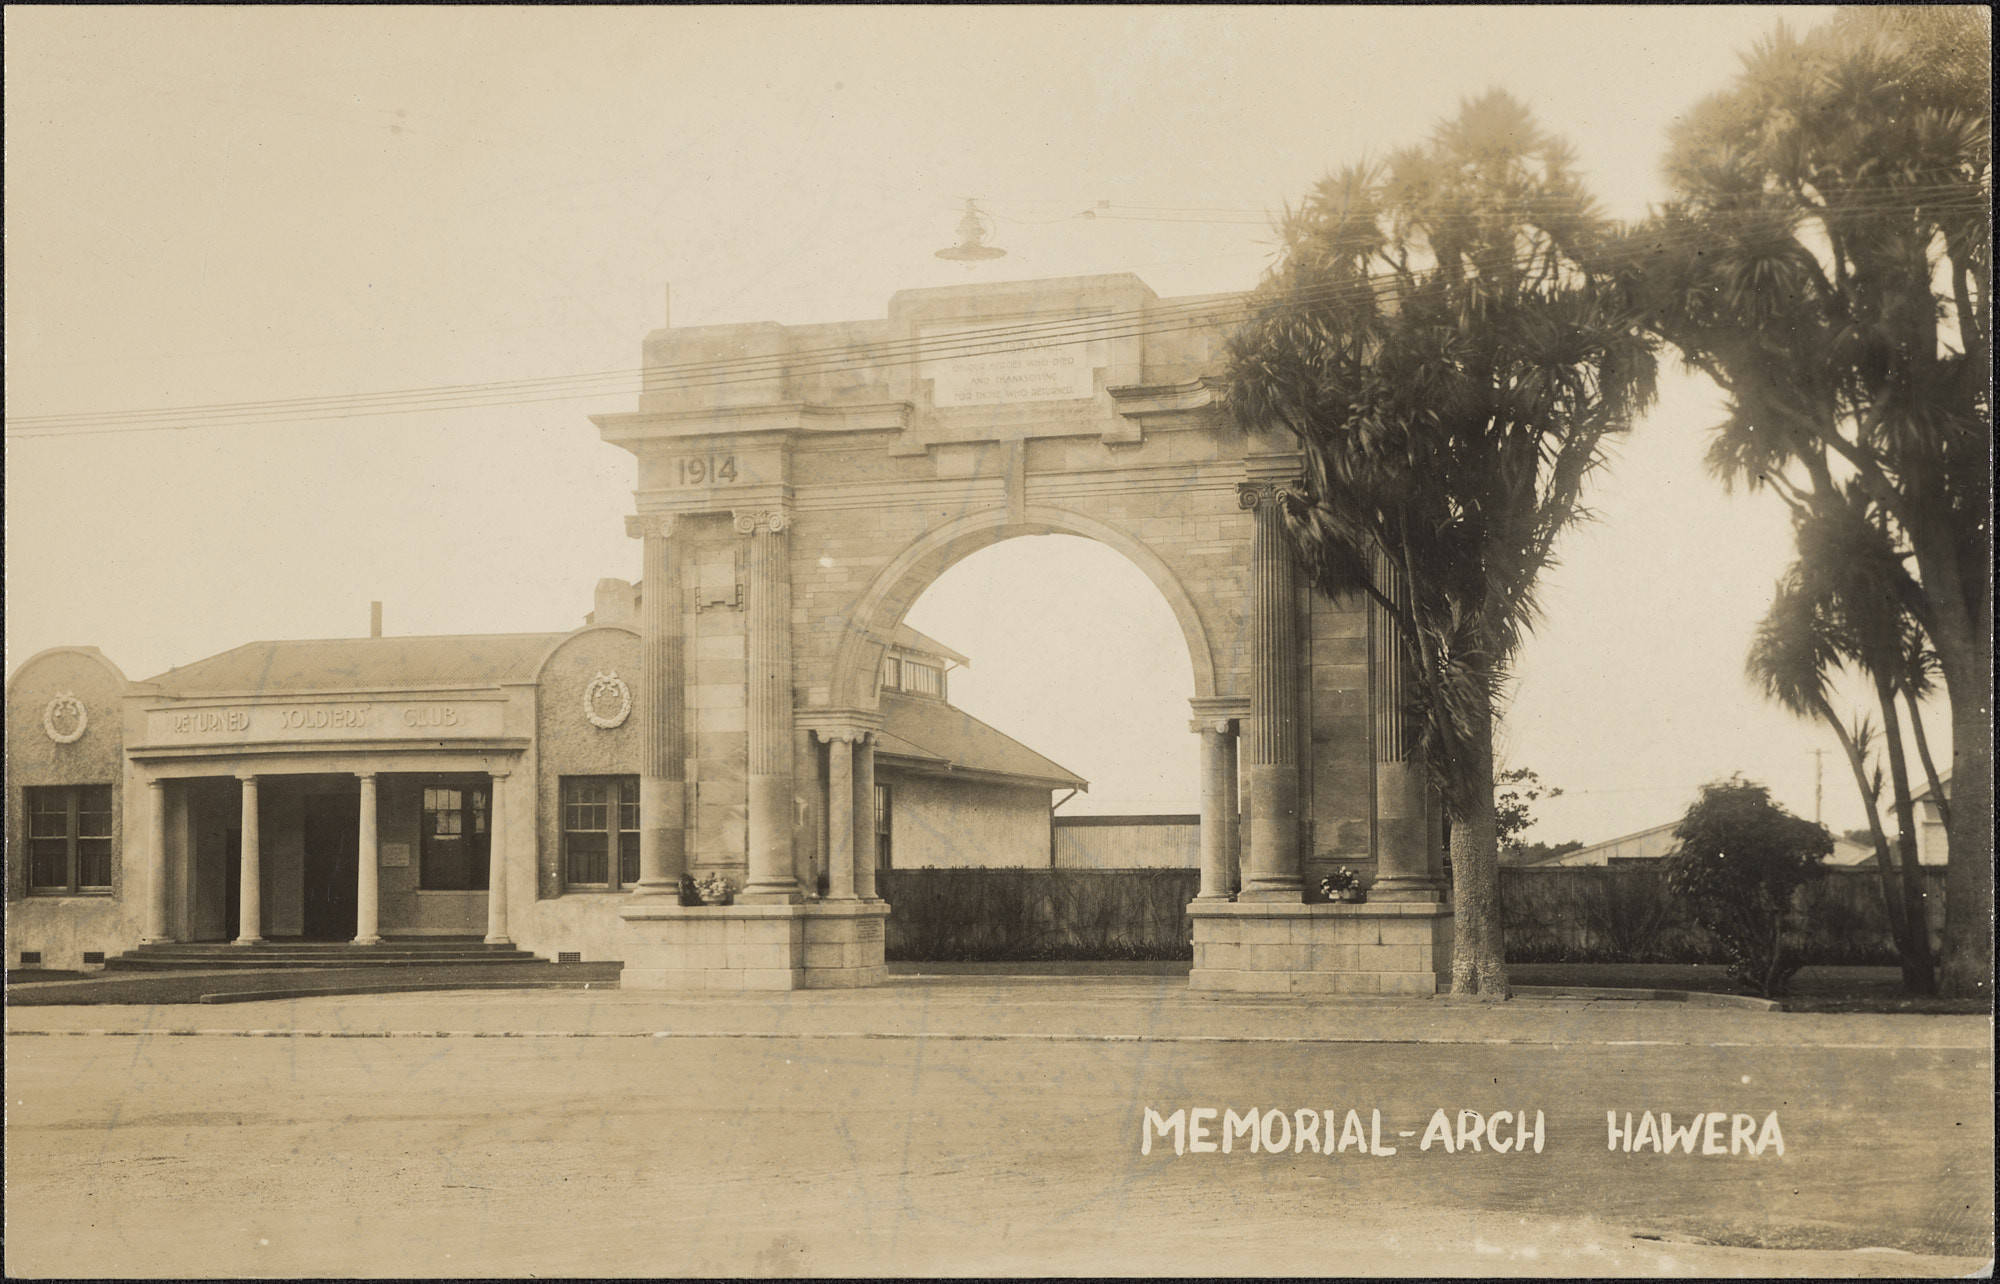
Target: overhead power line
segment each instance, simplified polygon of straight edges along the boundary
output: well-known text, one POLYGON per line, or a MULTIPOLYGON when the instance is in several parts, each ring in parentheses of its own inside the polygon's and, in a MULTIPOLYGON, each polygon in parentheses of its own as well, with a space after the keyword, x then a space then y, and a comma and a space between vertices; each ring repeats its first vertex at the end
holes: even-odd
MULTIPOLYGON (((407 388, 365 393, 207 404, 187 407, 24 416, 9 419, 8 436, 20 439, 282 422, 301 422, 569 400, 675 387, 693 389, 759 381, 783 374, 826 374, 845 368, 882 368, 1197 329, 1245 319, 1251 306, 1263 304, 1251 292, 1239 292, 1138 309, 1079 314, 987 327, 958 328, 946 334, 794 350, 778 354, 633 367, 582 374, 407 388)), ((1295 293, 1286 302, 1304 307, 1364 291, 1389 302, 1397 296, 1395 273, 1382 272, 1353 283, 1336 283, 1295 293)), ((1635 256, 1696 238, 1692 233, 1649 239, 1633 248, 1635 256)))

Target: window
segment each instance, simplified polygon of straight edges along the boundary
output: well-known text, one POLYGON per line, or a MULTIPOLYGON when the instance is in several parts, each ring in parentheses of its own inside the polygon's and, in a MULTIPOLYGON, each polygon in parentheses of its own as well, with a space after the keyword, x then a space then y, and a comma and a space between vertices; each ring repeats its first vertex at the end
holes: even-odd
POLYGON ((903 689, 913 693, 943 697, 943 670, 937 666, 905 661, 902 666, 903 689))
POLYGON ((29 889, 33 893, 56 894, 108 893, 111 888, 112 844, 112 806, 110 785, 31 787, 24 789, 28 817, 29 889))
POLYGON ((429 890, 482 891, 488 889, 490 840, 489 826, 491 789, 489 781, 454 783, 447 778, 424 788, 421 832, 420 889, 429 890))
POLYGON ((615 888, 636 883, 639 877, 639 825, 638 782, 636 776, 611 777, 566 777, 562 783, 561 815, 564 882, 568 888, 615 888))
POLYGON ((874 826, 876 850, 876 869, 891 869, 891 837, 892 819, 890 786, 879 784, 875 786, 874 809, 874 826))
POLYGON ((881 680, 881 687, 886 690, 896 690, 901 688, 901 661, 896 656, 884 657, 881 680))

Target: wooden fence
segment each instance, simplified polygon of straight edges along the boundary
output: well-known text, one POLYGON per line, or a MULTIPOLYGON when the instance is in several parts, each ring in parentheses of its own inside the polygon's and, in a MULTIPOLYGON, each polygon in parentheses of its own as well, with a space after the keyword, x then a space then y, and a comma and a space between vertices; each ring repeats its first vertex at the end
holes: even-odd
MULTIPOLYGON (((886 944, 888 959, 900 961, 1191 960, 1191 928, 1184 909, 1198 889, 1198 870, 1174 868, 1056 869, 921 869, 880 871, 877 886, 892 908, 886 944)), ((1653 866, 1501 870, 1501 894, 1510 962, 1719 962, 1722 954, 1664 890, 1662 871, 1653 866)), ((1814 964, 1892 964, 1895 955, 1873 870, 1834 870, 1801 890, 1805 957, 1814 964)), ((1944 871, 1926 870, 1928 911, 1935 941, 1943 928, 1944 871)))

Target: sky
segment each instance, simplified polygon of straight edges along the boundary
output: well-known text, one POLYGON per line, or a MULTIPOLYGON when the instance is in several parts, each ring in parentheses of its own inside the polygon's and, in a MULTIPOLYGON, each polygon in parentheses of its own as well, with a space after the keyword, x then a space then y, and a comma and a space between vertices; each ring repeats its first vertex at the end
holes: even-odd
MULTIPOLYGON (((1502 86, 1570 141, 1607 212, 1634 218, 1665 194, 1656 168, 1671 121, 1734 76, 1740 53, 1779 19, 1803 28, 1828 12, 1810 8, 324 8, 15 8, 6 9, 7 670, 48 645, 94 644, 137 679, 256 638, 361 636, 378 598, 390 633, 537 631, 579 624, 598 576, 637 577, 629 455, 600 441, 587 415, 632 409, 640 338, 656 326, 879 317, 898 288, 1113 272, 1134 272, 1163 296, 1249 288, 1271 257, 1270 215, 1333 167, 1416 142, 1465 97, 1502 86), (25 416, 179 407, 601 373, 591 392, 424 413, 31 438, 14 427, 25 416), (1008 257, 976 266, 940 261, 966 197, 978 197, 1008 257)), ((1594 841, 1675 818, 1703 781, 1740 770, 1813 815, 1814 749, 1825 749, 1824 817, 1837 829, 1860 823, 1860 806, 1830 736, 1760 702, 1741 678, 1742 651, 1788 553, 1788 526, 1772 497, 1728 495, 1699 466, 1718 396, 1670 364, 1659 401, 1589 497, 1598 519, 1564 541, 1503 727, 1503 754, 1566 792, 1541 806, 1535 837, 1594 841)), ((956 566, 914 607, 910 621, 974 658, 953 688, 960 703, 1094 781, 1068 809, 1193 811, 1196 796, 1186 656, 1159 594, 1110 550, 1051 538, 1009 541, 956 566)))

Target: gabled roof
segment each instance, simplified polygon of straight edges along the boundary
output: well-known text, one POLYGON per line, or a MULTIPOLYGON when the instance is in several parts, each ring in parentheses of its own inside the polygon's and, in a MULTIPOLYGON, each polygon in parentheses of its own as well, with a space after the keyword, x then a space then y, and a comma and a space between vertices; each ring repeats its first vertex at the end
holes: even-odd
POLYGON ((914 652, 940 656, 962 667, 970 667, 972 661, 950 648, 905 624, 899 624, 891 637, 896 648, 914 652))
POLYGON ((884 691, 879 704, 885 718, 877 748, 877 760, 918 770, 1012 777, 1025 783, 1057 788, 1087 789, 1089 782, 965 712, 936 699, 884 691))
POLYGON ((541 658, 568 633, 414 636, 319 640, 255 641, 148 679, 165 694, 175 696, 254 693, 258 695, 360 689, 459 687, 534 680, 541 658))

